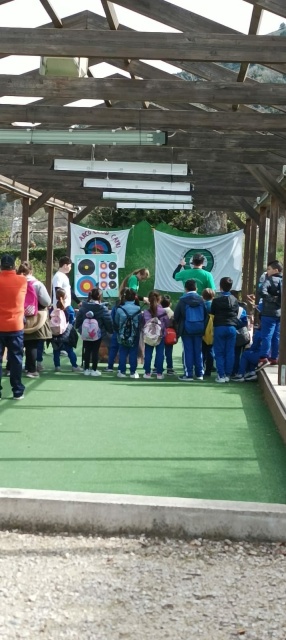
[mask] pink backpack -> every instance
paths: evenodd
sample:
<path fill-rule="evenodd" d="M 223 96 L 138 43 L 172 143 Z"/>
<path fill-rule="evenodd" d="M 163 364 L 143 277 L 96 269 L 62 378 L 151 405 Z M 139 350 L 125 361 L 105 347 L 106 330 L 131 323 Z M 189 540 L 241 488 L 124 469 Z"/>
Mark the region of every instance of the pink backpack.
<path fill-rule="evenodd" d="M 34 286 L 34 282 L 32 281 L 28 281 L 27 284 L 27 290 L 25 298 L 24 307 L 24 313 L 25 317 L 37 316 L 38 312 L 38 300 L 36 291 Z"/>
<path fill-rule="evenodd" d="M 60 336 L 66 331 L 68 324 L 65 313 L 63 310 L 56 308 L 51 312 L 50 321 L 50 326 L 53 336 Z"/>

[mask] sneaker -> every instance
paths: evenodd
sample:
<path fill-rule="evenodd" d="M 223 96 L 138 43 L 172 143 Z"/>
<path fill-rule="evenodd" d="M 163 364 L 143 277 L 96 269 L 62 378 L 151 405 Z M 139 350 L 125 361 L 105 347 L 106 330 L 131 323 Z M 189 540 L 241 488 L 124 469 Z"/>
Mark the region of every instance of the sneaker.
<path fill-rule="evenodd" d="M 167 375 L 168 375 L 172 376 L 170 375 L 175 375 L 175 373 L 174 369 L 167 369 Z"/>
<path fill-rule="evenodd" d="M 64 357 L 68 357 L 68 355 L 66 351 L 62 350 L 61 352 L 60 350 L 60 355 Z"/>
<path fill-rule="evenodd" d="M 269 361 L 271 366 L 279 365 L 278 364 L 278 359 L 271 359 L 270 357 Z"/>
<path fill-rule="evenodd" d="M 196 377 L 196 380 L 203 381 L 204 379 L 204 377 L 202 376 L 198 376 L 200 377 Z"/>
<path fill-rule="evenodd" d="M 75 373 L 82 373 L 83 369 L 81 367 L 77 366 L 76 367 L 72 367 L 72 371 Z"/>
<path fill-rule="evenodd" d="M 144 373 L 143 376 L 144 379 L 151 379 L 151 373 Z"/>
<path fill-rule="evenodd" d="M 55 367 L 55 373 L 60 373 L 61 372 L 61 368 L 59 367 Z"/>
<path fill-rule="evenodd" d="M 164 378 L 164 374 L 157 374 L 157 380 L 163 380 Z"/>
<path fill-rule="evenodd" d="M 135 379 L 139 379 L 140 376 L 139 376 L 138 372 L 133 373 L 135 374 L 130 374 L 130 378 Z"/>
<path fill-rule="evenodd" d="M 8 370 L 5 371 L 5 376 L 8 377 L 10 376 L 10 371 Z"/>
<path fill-rule="evenodd" d="M 14 396 L 13 399 L 19 401 L 24 399 L 24 394 L 20 395 L 22 396 Z"/>
<path fill-rule="evenodd" d="M 114 372 L 113 368 L 109 368 L 107 367 L 103 369 L 103 372 L 108 373 L 112 373 Z"/>
<path fill-rule="evenodd" d="M 220 383 L 225 383 L 225 377 L 220 377 L 218 376 L 215 380 L 215 382 Z"/>
<path fill-rule="evenodd" d="M 83 373 L 85 376 L 89 376 L 91 373 L 90 369 L 85 369 Z"/>
<path fill-rule="evenodd" d="M 232 381 L 239 382 L 243 382 L 245 381 L 245 377 L 241 375 L 237 375 L 237 376 L 232 378 Z"/>
<path fill-rule="evenodd" d="M 234 381 L 236 381 L 243 378 L 242 374 L 236 374 L 233 376 L 231 376 L 231 380 Z"/>
<path fill-rule="evenodd" d="M 117 376 L 119 378 L 126 378 L 126 374 L 121 372 L 122 371 L 118 371 Z"/>
<path fill-rule="evenodd" d="M 156 376 L 157 374 L 157 369 L 153 369 L 151 375 L 152 375 Z"/>
<path fill-rule="evenodd" d="M 226 383 L 230 382 L 230 377 L 229 376 L 225 376 L 225 381 Z"/>
<path fill-rule="evenodd" d="M 39 377 L 39 373 L 37 371 L 35 372 L 27 372 L 26 377 L 31 378 L 37 378 Z"/>
<path fill-rule="evenodd" d="M 245 377 L 245 381 L 253 381 L 258 380 L 258 377 L 256 373 L 254 372 L 251 376 L 249 375 L 246 379 Z"/>
<path fill-rule="evenodd" d="M 101 375 L 101 371 L 97 370 L 91 370 L 90 376 L 91 375 L 93 377 L 100 377 Z"/>
<path fill-rule="evenodd" d="M 185 382 L 192 382 L 193 380 L 193 378 L 192 377 L 184 376 L 180 376 L 179 375 L 178 380 Z"/>
<path fill-rule="evenodd" d="M 254 369 L 253 371 L 249 372 L 244 375 L 244 378 L 247 379 L 248 377 L 252 377 L 256 375 L 256 373 Z"/>
<path fill-rule="evenodd" d="M 258 371 L 270 365 L 270 361 L 266 358 L 261 358 L 263 359 L 260 359 L 256 368 L 256 371 Z"/>
<path fill-rule="evenodd" d="M 44 367 L 42 363 L 38 362 L 37 363 L 37 370 L 38 372 L 42 372 L 44 371 Z"/>

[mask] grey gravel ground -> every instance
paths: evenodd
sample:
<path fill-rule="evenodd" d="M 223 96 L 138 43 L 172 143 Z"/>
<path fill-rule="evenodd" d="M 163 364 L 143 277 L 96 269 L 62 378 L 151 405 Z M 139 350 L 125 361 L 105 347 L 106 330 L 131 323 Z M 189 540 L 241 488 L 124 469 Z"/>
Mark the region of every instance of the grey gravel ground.
<path fill-rule="evenodd" d="M 22 534 L 15 532 L 0 532 L 0 639 L 71 639 L 122 640 L 127 639 L 226 640 L 238 637 L 255 640 L 286 639 L 286 587 L 285 582 L 286 546 L 281 544 L 256 544 L 194 540 L 189 542 L 128 537 L 107 538 L 59 535 L 54 536 Z"/>

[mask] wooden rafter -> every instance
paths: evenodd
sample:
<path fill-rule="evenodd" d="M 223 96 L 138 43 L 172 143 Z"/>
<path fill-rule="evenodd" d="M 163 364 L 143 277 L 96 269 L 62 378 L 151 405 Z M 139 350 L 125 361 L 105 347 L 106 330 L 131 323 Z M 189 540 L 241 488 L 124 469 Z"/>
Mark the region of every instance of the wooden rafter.
<path fill-rule="evenodd" d="M 286 191 L 272 176 L 269 171 L 267 171 L 263 165 L 245 165 L 248 170 L 267 191 L 272 195 L 276 197 L 278 201 L 285 205 L 286 205 Z"/>
<path fill-rule="evenodd" d="M 30 206 L 29 215 L 32 216 L 37 211 L 48 201 L 55 195 L 55 190 L 53 189 L 49 189 L 51 190 L 44 191 Z"/>
<path fill-rule="evenodd" d="M 259 224 L 259 215 L 255 209 L 251 206 L 245 198 L 241 197 L 234 197 L 236 198 L 232 198 L 236 206 L 239 210 L 244 211 L 258 226 Z"/>
<path fill-rule="evenodd" d="M 41 3 L 43 7 L 49 16 L 53 23 L 54 27 L 59 28 L 60 28 L 64 25 L 54 9 L 50 1 L 51 0 L 40 0 Z"/>
<path fill-rule="evenodd" d="M 252 14 L 249 29 L 249 35 L 256 35 L 258 32 L 262 17 L 262 9 L 258 6 L 253 6 Z M 237 82 L 244 82 L 248 71 L 249 64 L 245 62 L 240 65 L 240 69 L 237 78 Z M 240 106 L 236 104 L 232 107 L 234 111 Z"/>
<path fill-rule="evenodd" d="M 286 6 L 284 0 L 244 0 L 249 3 L 256 5 L 262 9 L 266 10 L 279 16 L 286 18 Z"/>

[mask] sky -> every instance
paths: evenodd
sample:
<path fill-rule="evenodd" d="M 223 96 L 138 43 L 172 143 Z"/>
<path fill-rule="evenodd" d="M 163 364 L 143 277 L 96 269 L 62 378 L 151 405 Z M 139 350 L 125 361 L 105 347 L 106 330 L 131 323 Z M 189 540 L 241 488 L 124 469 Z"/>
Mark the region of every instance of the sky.
<path fill-rule="evenodd" d="M 191 11 L 244 33 L 248 32 L 252 9 L 252 5 L 242 0 L 169 0 L 173 4 Z M 0 6 L 0 27 L 36 27 L 50 21 L 49 17 L 43 8 L 39 0 L 14 0 L 8 4 Z M 143 31 L 164 31 L 174 32 L 175 30 L 162 24 L 136 14 L 115 4 L 116 10 L 120 23 L 131 28 Z M 61 18 L 86 9 L 105 16 L 100 0 L 52 0 L 52 5 Z M 0 74 L 20 74 L 39 67 L 39 57 L 22 57 L 11 56 L 0 61 Z M 264 10 L 259 33 L 264 34 L 277 30 L 285 19 L 265 11 Z M 93 72 L 96 77 L 103 77 L 119 71 L 105 64 L 93 66 Z M 36 101 L 35 98 L 11 99 L 4 96 L 0 98 L 0 103 L 26 104 Z M 167 71 L 177 73 L 179 69 L 165 63 L 155 62 L 155 65 Z M 92 106 L 100 101 L 88 101 L 81 101 L 81 106 Z"/>

